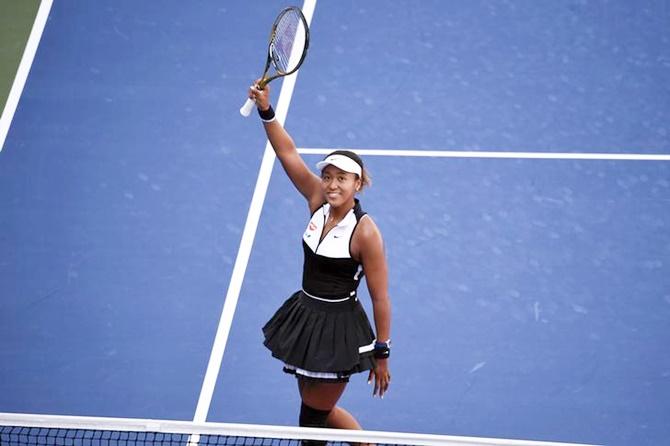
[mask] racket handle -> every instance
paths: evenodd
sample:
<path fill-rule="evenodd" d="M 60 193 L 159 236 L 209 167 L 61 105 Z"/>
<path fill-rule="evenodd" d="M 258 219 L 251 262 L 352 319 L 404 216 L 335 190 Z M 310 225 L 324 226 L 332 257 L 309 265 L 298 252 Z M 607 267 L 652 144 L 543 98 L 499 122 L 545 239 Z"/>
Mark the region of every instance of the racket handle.
<path fill-rule="evenodd" d="M 255 101 L 252 99 L 250 97 L 240 109 L 240 114 L 245 117 L 248 117 L 253 109 L 255 105 Z"/>

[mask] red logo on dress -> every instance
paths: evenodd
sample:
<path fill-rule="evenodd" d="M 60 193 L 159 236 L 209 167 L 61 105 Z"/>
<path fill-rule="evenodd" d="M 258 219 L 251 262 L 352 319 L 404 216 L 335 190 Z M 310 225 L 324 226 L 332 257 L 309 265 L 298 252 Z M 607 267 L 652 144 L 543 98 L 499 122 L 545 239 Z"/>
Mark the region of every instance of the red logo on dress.
<path fill-rule="evenodd" d="M 310 222 L 308 228 L 311 231 L 313 231 L 317 229 L 317 227 L 315 223 L 314 222 Z"/>

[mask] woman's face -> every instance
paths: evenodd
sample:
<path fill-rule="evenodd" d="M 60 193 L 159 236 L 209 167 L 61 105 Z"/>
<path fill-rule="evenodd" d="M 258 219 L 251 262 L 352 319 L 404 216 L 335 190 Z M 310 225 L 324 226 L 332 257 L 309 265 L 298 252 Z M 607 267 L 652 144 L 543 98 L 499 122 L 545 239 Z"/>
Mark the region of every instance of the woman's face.
<path fill-rule="evenodd" d="M 333 207 L 337 207 L 351 202 L 361 185 L 361 181 L 356 174 L 346 172 L 332 165 L 328 165 L 322 170 L 321 179 L 322 189 L 328 203 Z"/>

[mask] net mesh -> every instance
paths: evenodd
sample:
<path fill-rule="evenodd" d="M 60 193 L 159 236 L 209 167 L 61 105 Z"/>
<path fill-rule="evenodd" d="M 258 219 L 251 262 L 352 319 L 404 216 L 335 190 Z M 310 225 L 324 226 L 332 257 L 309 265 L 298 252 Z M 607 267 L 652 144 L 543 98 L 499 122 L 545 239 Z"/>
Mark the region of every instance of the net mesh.
<path fill-rule="evenodd" d="M 0 439 L 0 446 L 36 446 L 40 445 L 59 446 L 179 446 L 214 445 L 267 446 L 301 444 L 301 440 L 221 435 L 197 435 L 177 433 L 97 430 L 91 429 L 68 429 L 7 426 L 1 428 Z"/>
<path fill-rule="evenodd" d="M 64 417 L 44 415 L 0 414 L 0 446 L 193 446 L 204 445 L 275 446 L 330 445 L 337 446 L 347 444 L 401 444 L 416 445 L 412 442 L 407 442 L 397 439 L 389 442 L 374 436 L 371 432 L 354 432 L 355 438 L 346 438 L 346 432 L 327 429 L 310 429 L 281 426 L 246 425 L 218 423 L 195 423 L 164 420 L 153 420 L 77 417 Z"/>
<path fill-rule="evenodd" d="M 303 23 L 298 12 L 294 10 L 288 10 L 279 18 L 270 48 L 273 63 L 278 72 L 283 73 L 288 73 L 294 70 L 300 59 L 299 57 L 291 57 L 294 45 L 297 53 L 302 53 L 305 43 L 305 31 Z"/>
<path fill-rule="evenodd" d="M 216 434 L 194 434 L 167 432 L 155 432 L 62 428 L 48 428 L 13 426 L 2 426 L 0 430 L 0 445 L 5 446 L 154 446 L 183 446 L 214 445 L 219 446 L 228 445 L 251 446 L 300 446 L 331 445 L 336 446 L 348 444 L 373 444 L 363 439 L 359 441 L 345 441 L 337 439 L 322 440 L 291 438 L 272 438 L 260 436 L 247 436 Z M 390 444 L 399 445 L 406 443 L 377 443 L 376 445 Z"/>

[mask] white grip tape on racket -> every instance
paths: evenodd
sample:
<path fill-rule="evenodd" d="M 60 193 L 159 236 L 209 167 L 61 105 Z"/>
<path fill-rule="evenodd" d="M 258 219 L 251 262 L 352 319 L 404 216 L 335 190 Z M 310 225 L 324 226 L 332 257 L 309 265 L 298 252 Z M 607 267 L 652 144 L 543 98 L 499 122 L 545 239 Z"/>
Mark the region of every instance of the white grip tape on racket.
<path fill-rule="evenodd" d="M 255 101 L 253 99 L 249 98 L 248 98 L 244 105 L 240 108 L 240 114 L 245 117 L 248 117 L 253 109 L 255 105 Z"/>

